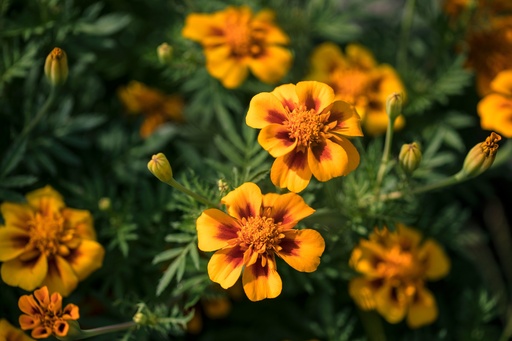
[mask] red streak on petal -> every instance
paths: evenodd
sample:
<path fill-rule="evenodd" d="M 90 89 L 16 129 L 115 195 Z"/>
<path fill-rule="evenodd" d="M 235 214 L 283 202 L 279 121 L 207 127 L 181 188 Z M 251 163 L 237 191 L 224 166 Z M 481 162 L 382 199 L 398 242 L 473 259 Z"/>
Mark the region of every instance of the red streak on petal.
<path fill-rule="evenodd" d="M 283 249 L 279 251 L 279 255 L 280 254 L 295 256 L 299 255 L 299 251 L 300 243 L 295 240 L 288 238 L 284 237 L 279 245 Z"/>
<path fill-rule="evenodd" d="M 303 152 L 298 152 L 298 151 L 290 155 L 290 157 L 286 158 L 285 161 L 290 169 L 304 169 L 307 165 L 307 154 Z"/>
<path fill-rule="evenodd" d="M 267 115 L 265 118 L 266 121 L 270 123 L 274 123 L 281 124 L 286 120 L 286 116 L 281 113 L 281 112 L 273 110 L 269 110 L 268 112 L 267 110 Z"/>
<path fill-rule="evenodd" d="M 218 225 L 217 227 L 218 233 L 214 236 L 217 238 L 223 240 L 230 240 L 237 237 L 237 230 L 233 228 L 230 226 L 222 225 Z"/>

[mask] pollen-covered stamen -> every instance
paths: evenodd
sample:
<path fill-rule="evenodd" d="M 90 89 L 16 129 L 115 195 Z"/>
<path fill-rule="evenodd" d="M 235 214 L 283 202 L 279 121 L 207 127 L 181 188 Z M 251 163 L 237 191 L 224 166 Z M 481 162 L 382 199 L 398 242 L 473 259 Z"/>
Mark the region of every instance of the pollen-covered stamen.
<path fill-rule="evenodd" d="M 238 22 L 227 23 L 225 31 L 225 37 L 231 49 L 231 54 L 235 57 L 240 58 L 248 56 L 256 56 L 262 53 L 263 47 L 261 37 L 262 35 L 257 32 L 251 32 L 251 29 L 248 24 L 242 24 Z"/>
<path fill-rule="evenodd" d="M 418 277 L 422 277 L 425 269 L 421 266 L 419 261 L 414 256 L 411 252 L 401 250 L 401 247 L 393 247 L 386 255 L 385 259 L 377 265 L 377 269 L 384 277 L 391 278 L 396 278 L 402 280 L 414 278 Z"/>
<path fill-rule="evenodd" d="M 251 248 L 255 252 L 261 254 L 280 250 L 279 244 L 284 237 L 284 235 L 281 231 L 281 223 L 275 223 L 273 218 L 269 218 L 265 216 L 260 216 L 256 217 L 242 218 L 242 229 L 238 232 L 238 236 L 240 244 L 243 249 Z"/>
<path fill-rule="evenodd" d="M 288 113 L 288 120 L 284 123 L 287 126 L 290 138 L 297 141 L 297 145 L 299 149 L 303 149 L 322 141 L 322 134 L 324 131 L 325 123 L 328 117 L 328 114 L 318 114 L 315 109 L 308 109 L 304 106 L 301 106 L 294 109 L 293 111 Z"/>
<path fill-rule="evenodd" d="M 37 213 L 34 218 L 34 219 L 27 223 L 29 227 L 30 244 L 32 248 L 47 256 L 58 254 L 65 256 L 69 255 L 69 248 L 65 244 L 73 239 L 74 229 L 65 228 L 64 218 L 60 214 L 56 213 L 53 214 L 49 213 L 45 214 Z"/>

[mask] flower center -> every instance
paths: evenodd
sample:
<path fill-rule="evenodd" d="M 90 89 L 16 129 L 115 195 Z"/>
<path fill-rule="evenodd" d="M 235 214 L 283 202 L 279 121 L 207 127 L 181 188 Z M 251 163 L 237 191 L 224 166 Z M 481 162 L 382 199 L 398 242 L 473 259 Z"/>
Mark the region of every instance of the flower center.
<path fill-rule="evenodd" d="M 339 69 L 333 72 L 331 76 L 332 84 L 334 90 L 339 99 L 347 102 L 352 104 L 356 104 L 358 97 L 365 93 L 365 89 L 367 88 L 369 80 L 368 74 L 358 69 L 352 68 L 350 69 Z"/>
<path fill-rule="evenodd" d="M 281 223 L 275 223 L 273 218 L 269 218 L 264 216 L 244 218 L 242 220 L 243 227 L 238 233 L 240 244 L 244 249 L 252 248 L 254 252 L 261 254 L 269 251 L 280 250 L 279 243 L 284 238 L 284 234 L 281 233 Z"/>
<path fill-rule="evenodd" d="M 481 144 L 482 151 L 487 157 L 495 155 L 499 147 L 499 146 L 498 142 L 501 140 L 501 136 L 493 132 L 492 132 L 490 136 L 487 137 L 485 141 Z"/>
<path fill-rule="evenodd" d="M 33 220 L 28 223 L 30 238 L 30 243 L 33 248 L 44 254 L 48 257 L 57 254 L 65 256 L 69 254 L 69 250 L 65 243 L 73 239 L 74 231 L 75 230 L 65 227 L 64 218 L 59 214 L 44 214 L 38 212 Z"/>
<path fill-rule="evenodd" d="M 421 264 L 414 256 L 411 252 L 401 250 L 401 248 L 397 246 L 388 251 L 384 261 L 377 266 L 378 271 L 385 277 L 390 278 L 397 278 L 403 280 L 418 278 L 423 270 Z"/>
<path fill-rule="evenodd" d="M 296 140 L 299 149 L 306 149 L 312 144 L 316 144 L 322 140 L 322 133 L 324 129 L 324 123 L 329 115 L 321 115 L 317 114 L 315 109 L 308 110 L 305 106 L 300 106 L 302 107 L 295 108 L 292 112 L 288 113 L 288 119 L 285 123 L 288 129 L 290 138 Z"/>
<path fill-rule="evenodd" d="M 263 49 L 262 44 L 264 36 L 263 32 L 251 29 L 248 22 L 244 22 L 240 19 L 238 20 L 232 20 L 227 23 L 224 32 L 227 42 L 231 49 L 231 54 L 236 58 L 242 58 L 248 56 L 255 57 L 262 53 Z"/>

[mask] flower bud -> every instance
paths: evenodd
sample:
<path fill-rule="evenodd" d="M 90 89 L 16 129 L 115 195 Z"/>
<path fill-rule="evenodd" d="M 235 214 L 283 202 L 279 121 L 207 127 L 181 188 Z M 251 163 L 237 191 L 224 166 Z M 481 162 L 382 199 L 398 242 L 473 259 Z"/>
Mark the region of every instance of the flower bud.
<path fill-rule="evenodd" d="M 161 64 L 169 64 L 172 60 L 173 48 L 167 43 L 163 43 L 157 47 L 157 52 L 158 58 Z"/>
<path fill-rule="evenodd" d="M 68 76 L 68 71 L 67 56 L 65 51 L 57 47 L 52 50 L 52 51 L 47 57 L 45 62 L 44 71 L 47 78 L 52 85 L 56 86 L 64 83 Z"/>
<path fill-rule="evenodd" d="M 479 143 L 472 148 L 468 153 L 464 161 L 463 167 L 461 171 L 459 172 L 459 176 L 468 177 L 473 177 L 478 175 L 482 173 L 488 169 L 493 163 L 496 156 L 497 151 L 499 147 L 498 143 L 501 139 L 501 136 L 494 132 L 492 132 L 490 136 L 486 138 L 484 142 Z"/>
<path fill-rule="evenodd" d="M 410 174 L 417 169 L 421 161 L 422 157 L 422 153 L 419 144 L 414 142 L 410 144 L 404 144 L 401 148 L 399 155 L 399 163 L 404 170 L 409 174 Z"/>
<path fill-rule="evenodd" d="M 403 98 L 402 94 L 396 92 L 388 96 L 386 103 L 386 112 L 389 117 L 391 121 L 393 121 L 400 115 L 402 110 Z"/>
<path fill-rule="evenodd" d="M 106 211 L 110 209 L 111 207 L 111 199 L 107 197 L 102 197 L 98 202 L 98 206 L 101 211 Z"/>
<path fill-rule="evenodd" d="M 150 172 L 154 175 L 161 181 L 166 183 L 173 179 L 172 169 L 169 162 L 166 157 L 162 152 L 157 154 L 153 155 L 151 160 L 149 161 L 147 166 Z"/>

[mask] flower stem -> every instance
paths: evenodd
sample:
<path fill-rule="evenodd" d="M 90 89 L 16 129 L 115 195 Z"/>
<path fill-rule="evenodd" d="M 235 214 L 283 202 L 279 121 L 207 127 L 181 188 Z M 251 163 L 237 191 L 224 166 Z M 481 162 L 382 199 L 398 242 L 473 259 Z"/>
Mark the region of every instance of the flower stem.
<path fill-rule="evenodd" d="M 80 339 L 85 339 L 96 336 L 119 331 L 127 330 L 137 325 L 137 323 L 133 321 L 129 321 L 131 322 L 127 322 L 108 326 L 92 329 L 86 330 L 82 330 L 80 335 L 77 339 L 82 340 Z"/>
<path fill-rule="evenodd" d="M 172 179 L 166 182 L 169 185 L 175 188 L 183 193 L 188 195 L 197 201 L 206 205 L 210 207 L 218 207 L 218 205 L 212 202 L 206 198 L 190 190 L 182 185 L 172 178 Z"/>
<path fill-rule="evenodd" d="M 451 176 L 447 178 L 434 183 L 428 184 L 414 189 L 408 193 L 414 195 L 450 186 L 464 181 L 470 178 L 464 178 L 460 176 L 460 172 L 456 174 Z M 380 195 L 380 201 L 395 200 L 399 199 L 403 197 L 405 193 L 401 191 L 396 191 L 391 193 Z"/>
<path fill-rule="evenodd" d="M 32 120 L 30 120 L 28 124 L 27 123 L 17 139 L 21 140 L 25 137 L 36 127 L 39 122 L 47 113 L 49 109 L 53 103 L 56 97 L 56 86 L 51 86 L 50 94 L 43 105 Z"/>
<path fill-rule="evenodd" d="M 407 63 L 407 50 L 409 39 L 410 32 L 414 16 L 415 0 L 407 0 L 405 6 L 401 29 L 400 45 L 398 49 L 397 58 L 397 64 L 398 68 L 402 71 L 406 69 Z"/>
<path fill-rule="evenodd" d="M 395 118 L 391 119 L 391 117 L 388 121 L 387 132 L 386 131 L 385 143 L 382 157 L 378 171 L 377 175 L 375 191 L 376 195 L 374 196 L 378 197 L 380 193 L 382 182 L 388 165 L 391 147 L 393 136 L 393 130 Z"/>

